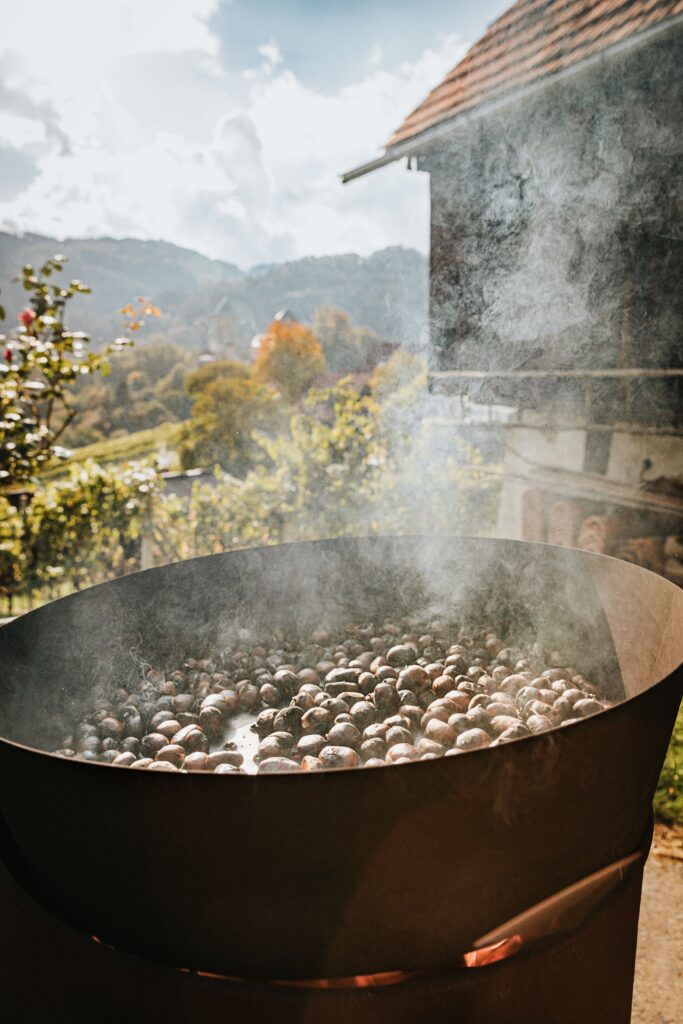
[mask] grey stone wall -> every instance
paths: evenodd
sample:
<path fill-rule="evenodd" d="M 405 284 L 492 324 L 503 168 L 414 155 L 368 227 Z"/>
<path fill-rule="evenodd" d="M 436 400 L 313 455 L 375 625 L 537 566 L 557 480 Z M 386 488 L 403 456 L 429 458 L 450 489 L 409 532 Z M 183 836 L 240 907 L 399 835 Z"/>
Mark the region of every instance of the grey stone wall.
<path fill-rule="evenodd" d="M 663 37 L 608 58 L 453 134 L 424 153 L 418 165 L 431 173 L 432 224 L 430 304 L 432 366 L 439 369 L 577 368 L 631 366 L 683 366 L 683 132 L 683 32 L 676 28 Z M 672 392 L 665 387 L 658 400 L 673 401 Z"/>

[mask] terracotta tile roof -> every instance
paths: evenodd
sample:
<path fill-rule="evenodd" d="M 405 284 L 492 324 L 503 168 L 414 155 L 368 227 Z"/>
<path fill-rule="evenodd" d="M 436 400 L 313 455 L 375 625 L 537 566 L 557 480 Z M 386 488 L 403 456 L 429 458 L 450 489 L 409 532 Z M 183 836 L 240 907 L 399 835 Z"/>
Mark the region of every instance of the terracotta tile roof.
<path fill-rule="evenodd" d="M 683 0 L 517 0 L 488 30 L 446 77 L 406 119 L 389 141 L 388 147 L 412 138 L 433 125 L 570 66 L 662 21 L 683 12 Z"/>

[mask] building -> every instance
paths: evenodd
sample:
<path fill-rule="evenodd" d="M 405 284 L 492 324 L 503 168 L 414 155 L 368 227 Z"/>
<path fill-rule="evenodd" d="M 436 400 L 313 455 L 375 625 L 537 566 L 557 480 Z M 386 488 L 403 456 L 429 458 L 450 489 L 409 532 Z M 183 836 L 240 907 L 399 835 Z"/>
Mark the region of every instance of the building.
<path fill-rule="evenodd" d="M 381 157 L 344 175 L 347 181 L 401 158 L 430 176 L 431 214 L 430 291 L 431 386 L 479 403 L 510 406 L 516 411 L 504 428 L 505 458 L 499 521 L 500 535 L 592 547 L 635 560 L 683 580 L 675 535 L 683 532 L 683 208 L 683 0 L 576 2 L 561 0 L 519 0 L 507 10 L 395 132 Z"/>
<path fill-rule="evenodd" d="M 206 334 L 203 348 L 198 355 L 198 361 L 200 365 L 218 360 L 233 360 L 243 358 L 245 350 L 245 338 L 248 339 L 248 328 L 244 317 L 239 315 L 228 298 L 224 297 L 217 304 L 212 312 L 206 319 Z"/>
<path fill-rule="evenodd" d="M 288 323 L 295 323 L 299 322 L 295 313 L 289 307 L 283 307 L 273 316 L 271 323 L 279 322 Z M 252 355 L 255 356 L 259 349 L 264 335 L 263 333 L 257 333 L 252 337 L 251 345 Z"/>

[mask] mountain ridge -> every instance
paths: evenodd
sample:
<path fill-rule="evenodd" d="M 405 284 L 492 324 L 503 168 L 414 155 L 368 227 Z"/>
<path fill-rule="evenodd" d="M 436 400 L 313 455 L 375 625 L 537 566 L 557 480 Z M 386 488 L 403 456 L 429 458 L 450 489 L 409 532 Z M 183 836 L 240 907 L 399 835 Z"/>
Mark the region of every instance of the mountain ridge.
<path fill-rule="evenodd" d="M 427 263 L 425 257 L 412 248 L 388 247 L 363 258 L 356 253 L 305 257 L 282 263 L 258 265 L 248 271 L 163 240 L 93 238 L 57 240 L 45 235 L 0 233 L 0 284 L 10 327 L 23 303 L 23 293 L 19 285 L 9 283 L 26 262 L 39 267 L 44 260 L 58 251 L 68 256 L 63 278 L 82 278 L 93 290 L 92 296 L 76 296 L 70 309 L 69 323 L 87 331 L 98 342 L 118 333 L 121 325 L 120 308 L 142 294 L 161 306 L 164 317 L 145 329 L 149 340 L 172 341 L 189 349 L 202 350 L 212 315 L 219 306 L 235 318 L 239 353 L 246 356 L 252 336 L 264 330 L 278 309 L 288 305 L 302 321 L 310 322 L 317 307 L 330 304 L 346 310 L 356 322 L 395 342 L 417 339 L 426 319 L 427 295 Z"/>

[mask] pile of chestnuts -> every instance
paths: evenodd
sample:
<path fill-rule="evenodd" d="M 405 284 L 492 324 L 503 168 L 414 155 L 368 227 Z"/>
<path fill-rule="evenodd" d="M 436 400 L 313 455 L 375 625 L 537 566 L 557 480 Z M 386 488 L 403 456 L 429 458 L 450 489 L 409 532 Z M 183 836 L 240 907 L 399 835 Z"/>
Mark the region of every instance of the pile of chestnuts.
<path fill-rule="evenodd" d="M 228 774 L 298 772 L 391 765 L 458 755 L 574 723 L 610 707 L 599 686 L 565 663 L 560 654 L 533 643 L 520 648 L 506 642 L 493 630 L 473 630 L 445 623 L 386 622 L 382 624 L 349 624 L 336 634 L 319 628 L 306 638 L 294 639 L 277 630 L 267 638 L 240 631 L 237 641 L 218 653 L 187 659 L 175 670 L 146 669 L 140 680 L 95 703 L 90 714 L 65 739 L 59 755 L 138 769 Z"/>

